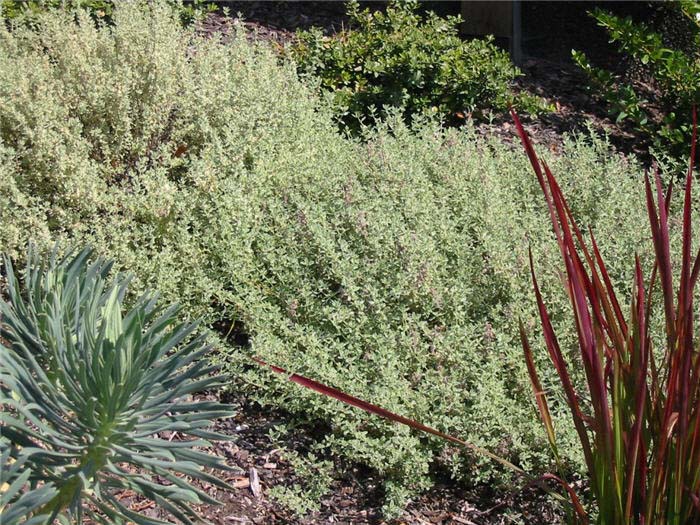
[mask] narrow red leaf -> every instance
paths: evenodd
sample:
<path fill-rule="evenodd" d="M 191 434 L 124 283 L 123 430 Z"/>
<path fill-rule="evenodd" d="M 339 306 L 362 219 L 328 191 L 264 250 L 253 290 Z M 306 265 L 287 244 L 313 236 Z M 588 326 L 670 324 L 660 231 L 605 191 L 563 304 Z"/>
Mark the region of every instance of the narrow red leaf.
<path fill-rule="evenodd" d="M 518 135 L 520 138 L 532 166 L 542 186 L 544 178 L 541 168 L 539 164 L 539 160 L 528 136 L 525 132 L 517 113 L 511 107 L 510 113 L 514 121 Z"/>
<path fill-rule="evenodd" d="M 661 280 L 665 310 L 667 322 L 667 327 L 670 328 L 669 339 L 669 346 L 672 348 L 676 338 L 675 329 L 675 320 L 673 276 L 670 253 L 670 242 L 668 222 L 668 211 L 667 206 L 660 206 L 664 200 L 660 176 L 658 168 L 654 172 L 655 183 L 658 203 L 658 242 L 655 242 L 655 247 Z"/>
<path fill-rule="evenodd" d="M 626 339 L 627 335 L 627 325 L 616 295 L 614 291 L 610 277 L 601 255 L 596 241 L 591 230 L 590 236 L 593 252 L 595 258 L 596 264 L 600 271 L 605 287 L 605 294 L 600 295 L 607 298 L 612 305 L 620 332 L 619 338 Z"/>
<path fill-rule="evenodd" d="M 541 419 L 545 427 L 550 445 L 555 455 L 558 464 L 559 461 L 558 452 L 553 424 L 544 391 L 540 382 L 534 362 L 532 351 L 521 320 L 519 320 L 519 330 L 522 346 L 524 351 L 526 364 L 536 402 Z"/>
<path fill-rule="evenodd" d="M 511 107 L 511 114 L 516 126 L 516 129 L 532 166 L 544 195 L 559 247 L 563 252 L 563 237 L 557 219 L 556 213 L 548 185 L 547 185 L 540 161 L 535 152 L 531 142 L 528 136 L 525 132 L 519 119 L 515 112 Z"/>
<path fill-rule="evenodd" d="M 612 432 L 604 372 L 597 352 L 594 325 L 588 307 L 598 303 L 582 262 L 578 255 L 571 230 L 576 228 L 575 224 L 570 227 L 566 210 L 565 198 L 555 178 L 545 163 L 545 171 L 554 204 L 563 234 L 563 243 L 562 254 L 567 269 L 569 290 L 571 297 L 571 304 L 574 309 L 577 332 L 597 424 L 600 426 L 600 436 L 605 446 L 602 453 L 609 456 L 609 461 L 612 465 Z M 585 300 L 588 295 L 589 301 Z"/>
<path fill-rule="evenodd" d="M 269 368 L 275 372 L 287 376 L 287 380 L 326 396 L 337 400 L 383 418 L 397 422 L 423 432 L 434 435 L 443 439 L 457 444 L 488 457 L 527 478 L 532 479 L 525 471 L 508 461 L 482 448 L 461 439 L 439 431 L 409 418 L 397 414 L 378 406 L 348 394 L 340 390 L 295 373 L 291 373 L 280 367 L 268 363 L 253 356 L 254 361 L 261 365 Z"/>
<path fill-rule="evenodd" d="M 560 477 L 550 473 L 546 473 L 536 480 L 540 482 L 543 480 L 550 480 L 554 481 L 564 489 L 568 493 L 570 501 L 576 513 L 574 525 L 587 525 L 589 522 L 587 514 L 581 502 L 572 486 Z M 523 489 L 527 488 L 535 483 L 529 482 Z"/>
<path fill-rule="evenodd" d="M 575 390 L 569 374 L 555 333 L 547 310 L 545 306 L 534 270 L 534 265 L 531 250 L 529 254 L 531 276 L 532 280 L 546 347 L 560 379 L 574 423 L 581 444 L 588 469 L 591 473 L 595 473 L 596 469 L 591 446 L 586 428 L 586 418 L 582 412 L 578 400 L 578 396 Z"/>
<path fill-rule="evenodd" d="M 647 392 L 646 376 L 648 365 L 648 342 L 646 321 L 644 284 L 639 257 L 635 257 L 635 279 L 636 297 L 634 305 L 636 309 L 635 321 L 636 329 L 636 344 L 639 355 L 639 361 L 634 383 L 636 387 L 634 392 L 635 400 L 634 422 L 626 453 L 627 469 L 625 482 L 627 486 L 627 491 L 625 509 L 625 519 L 631 523 L 633 516 L 633 510 L 632 506 L 636 492 L 637 498 L 641 497 L 641 492 L 636 491 L 636 482 L 637 476 L 643 474 L 643 466 L 646 462 L 646 458 L 640 454 L 642 449 L 641 436 Z M 647 482 L 641 477 L 641 486 Z M 641 500 L 638 504 L 644 506 L 645 502 Z"/>
<path fill-rule="evenodd" d="M 546 474 L 541 477 L 544 479 L 550 479 L 555 481 L 566 490 L 570 497 L 573 506 L 580 521 L 578 523 L 584 524 L 584 525 L 589 523 L 586 512 L 571 485 L 566 482 L 562 479 L 552 474 Z"/>
<path fill-rule="evenodd" d="M 280 367 L 265 362 L 265 361 L 253 356 L 252 360 L 262 366 L 270 368 L 273 372 L 284 375 L 291 381 L 299 385 L 324 395 L 383 418 L 397 422 L 462 446 L 479 454 L 486 456 L 522 476 L 528 481 L 528 485 L 535 485 L 565 504 L 571 504 L 582 523 L 587 524 L 586 514 L 574 491 L 559 478 L 552 474 L 547 474 L 537 479 L 510 462 L 482 448 L 461 439 L 439 431 L 409 418 L 397 414 L 348 394 L 337 389 L 295 373 L 291 373 Z M 541 480 L 550 479 L 557 480 L 569 493 L 570 501 L 557 492 L 553 491 Z"/>

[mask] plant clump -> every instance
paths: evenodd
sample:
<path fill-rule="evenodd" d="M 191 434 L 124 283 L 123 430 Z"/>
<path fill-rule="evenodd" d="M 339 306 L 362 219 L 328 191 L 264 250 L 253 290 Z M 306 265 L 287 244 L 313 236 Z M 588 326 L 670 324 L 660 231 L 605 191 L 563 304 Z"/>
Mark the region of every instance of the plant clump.
<path fill-rule="evenodd" d="M 348 2 L 351 28 L 332 36 L 325 36 L 319 28 L 297 32 L 297 42 L 289 50 L 302 73 L 317 76 L 323 88 L 330 92 L 338 115 L 345 125 L 357 130 L 358 122 L 368 122 L 386 116 L 388 108 L 399 107 L 408 121 L 415 115 L 425 113 L 436 115 L 452 123 L 463 123 L 468 114 L 479 119 L 493 111 L 504 111 L 512 104 L 530 113 L 544 110 L 544 104 L 534 97 L 513 92 L 513 81 L 522 73 L 511 63 L 507 53 L 495 47 L 491 38 L 463 41 L 458 35 L 459 17 L 442 18 L 431 12 L 424 16 L 418 13 L 418 1 L 401 2 L 395 1 L 387 6 L 386 11 L 361 10 L 358 2 Z"/>
<path fill-rule="evenodd" d="M 46 264 L 32 251 L 21 282 L 9 258 L 4 258 L 8 298 L 0 300 L 0 462 L 0 519 L 4 525 L 63 522 L 82 523 L 84 518 L 102 524 L 122 523 L 126 520 L 145 525 L 162 523 L 127 507 L 118 497 L 126 490 L 155 503 L 181 523 L 190 524 L 200 519 L 192 504 L 217 502 L 209 492 L 193 484 L 194 480 L 225 489 L 230 487 L 206 470 L 227 468 L 220 459 L 196 448 L 209 447 L 211 439 L 227 439 L 209 430 L 214 419 L 231 416 L 230 407 L 214 402 L 191 399 L 199 391 L 219 387 L 223 378 L 213 375 L 215 368 L 204 359 L 210 349 L 203 335 L 195 335 L 196 324 L 177 322 L 177 307 L 159 308 L 156 295 L 145 294 L 124 311 L 123 303 L 129 280 L 127 276 L 108 277 L 113 263 L 100 259 L 89 262 L 92 252 L 87 249 L 60 257 L 55 252 Z M 179 439 L 167 439 L 163 432 L 178 433 Z"/>
<path fill-rule="evenodd" d="M 97 22 L 111 24 L 116 0 L 0 0 L 0 16 L 5 22 L 16 23 L 35 24 L 42 13 L 51 10 L 66 10 L 85 11 Z M 213 3 L 202 0 L 165 0 L 178 10 L 180 19 L 183 24 L 189 24 L 216 10 L 217 6 Z"/>
<path fill-rule="evenodd" d="M 588 523 L 593 520 L 600 525 L 639 523 L 687 524 L 700 522 L 700 354 L 697 349 L 698 313 L 694 303 L 698 296 L 696 287 L 700 273 L 700 251 L 692 252 L 692 194 L 697 126 L 693 110 L 690 162 L 685 181 L 680 259 L 674 260 L 669 231 L 671 188 L 664 194 L 658 171 L 652 187 L 648 175 L 644 179 L 646 202 L 655 256 L 654 264 L 646 279 L 639 258 L 635 258 L 632 300 L 627 314 L 610 280 L 608 270 L 592 233 L 587 244 L 554 176 L 547 165 L 539 159 L 516 117 L 516 125 L 544 193 L 566 272 L 564 280 L 574 314 L 580 361 L 585 371 L 585 383 L 579 387 L 572 378 L 572 369 L 577 365 L 565 356 L 556 333 L 530 258 L 531 271 L 546 347 L 559 378 L 585 458 L 590 489 L 596 507 L 594 512 L 585 512 L 575 491 L 563 481 L 576 510 L 570 517 L 571 523 Z M 555 457 L 559 457 L 556 435 L 545 391 L 540 381 L 530 345 L 521 324 L 521 336 L 539 412 Z M 663 310 L 663 337 L 656 337 L 650 322 L 652 308 Z"/>
<path fill-rule="evenodd" d="M 622 53 L 630 57 L 643 73 L 644 80 L 652 86 L 652 90 L 643 90 L 631 83 L 626 83 L 608 70 L 594 66 L 582 52 L 573 51 L 573 59 L 589 77 L 592 91 L 607 103 L 617 122 L 628 121 L 657 148 L 657 153 L 664 153 L 679 157 L 686 152 L 686 146 L 690 140 L 692 129 L 690 117 L 693 106 L 700 105 L 700 0 L 682 0 L 665 3 L 660 7 L 674 17 L 673 26 L 664 32 L 656 31 L 646 23 L 636 22 L 630 17 L 620 17 L 600 8 L 594 9 L 591 14 L 608 33 L 611 41 L 617 45 Z M 668 36 L 673 30 L 682 33 L 683 37 L 679 43 Z"/>

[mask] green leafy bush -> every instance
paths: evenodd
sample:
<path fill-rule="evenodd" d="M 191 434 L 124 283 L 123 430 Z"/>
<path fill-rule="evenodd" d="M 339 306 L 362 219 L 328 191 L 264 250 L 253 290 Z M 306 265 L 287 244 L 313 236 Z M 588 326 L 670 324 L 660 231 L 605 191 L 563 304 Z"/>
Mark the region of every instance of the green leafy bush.
<path fill-rule="evenodd" d="M 507 54 L 493 45 L 490 39 L 463 42 L 458 35 L 459 17 L 442 18 L 431 12 L 424 17 L 417 12 L 418 1 L 397 2 L 389 3 L 386 12 L 361 10 L 357 2 L 349 2 L 348 7 L 352 28 L 332 36 L 324 36 L 320 29 L 297 32 L 297 41 L 290 49 L 291 55 L 297 62 L 301 72 L 318 76 L 324 89 L 330 90 L 335 104 L 345 124 L 356 126 L 355 116 L 364 119 L 385 116 L 388 107 L 401 107 L 407 119 L 418 113 L 428 112 L 436 114 L 451 122 L 462 122 L 467 113 L 477 116 L 493 110 L 501 111 L 514 104 L 533 112 L 544 107 L 537 99 L 523 95 L 515 95 L 512 90 L 513 80 L 522 73 L 511 63 Z"/>
<path fill-rule="evenodd" d="M 700 2 L 695 0 L 668 3 L 662 9 L 679 11 L 685 15 L 682 30 L 687 31 L 692 42 L 686 49 L 675 48 L 667 41 L 664 35 L 654 31 L 646 24 L 633 21 L 630 17 L 622 18 L 599 8 L 593 10 L 592 15 L 609 34 L 611 41 L 617 43 L 621 51 L 632 58 L 644 70 L 654 89 L 651 101 L 633 85 L 624 82 L 607 70 L 594 67 L 582 52 L 573 51 L 573 59 L 589 76 L 592 86 L 609 105 L 618 122 L 628 120 L 661 150 L 676 155 L 685 154 L 691 131 L 690 115 L 693 106 L 700 104 Z"/>
<path fill-rule="evenodd" d="M 418 119 L 411 130 L 396 114 L 357 141 L 339 135 L 331 107 L 298 79 L 294 64 L 282 63 L 274 52 L 239 35 L 229 46 L 199 38 L 166 5 L 121 4 L 114 12 L 114 26 L 97 28 L 86 16 L 76 20 L 58 12 L 44 15 L 39 30 L 0 31 L 0 203 L 0 247 L 19 258 L 29 237 L 48 247 L 55 241 L 88 243 L 134 273 L 133 293 L 152 287 L 228 337 L 217 358 L 232 373 L 232 386 L 299 416 L 331 423 L 323 444 L 334 453 L 364 462 L 386 476 L 387 510 L 397 511 L 409 495 L 430 484 L 430 464 L 441 464 L 469 483 L 508 481 L 510 476 L 492 463 L 454 452 L 439 442 L 338 406 L 250 365 L 252 354 L 498 452 L 533 472 L 551 466 L 547 442 L 533 406 L 516 328 L 517 316 L 533 327 L 537 320 L 527 270 L 528 239 L 544 273 L 554 314 L 565 318 L 568 298 L 557 290 L 557 251 L 537 182 L 527 175 L 527 160 L 501 143 L 482 139 L 468 127 L 444 129 L 432 121 Z M 636 164 L 613 155 L 604 141 L 570 139 L 561 157 L 548 157 L 566 192 L 577 194 L 574 210 L 581 223 L 597 232 L 615 284 L 630 282 L 627 261 L 637 249 L 644 260 L 651 259 L 642 224 L 644 195 Z M 572 469 L 582 464 L 565 406 L 553 414 L 561 424 L 561 450 Z M 565 324 L 562 338 L 567 348 L 575 348 L 574 327 Z M 543 381 L 556 379 L 552 371 Z"/>
<path fill-rule="evenodd" d="M 0 0 L 0 14 L 6 20 L 11 20 L 26 17 L 31 17 L 48 9 L 54 9 L 73 6 L 80 7 L 88 10 L 95 16 L 99 18 L 110 16 L 113 8 L 112 0 Z"/>
<path fill-rule="evenodd" d="M 84 517 L 98 523 L 123 523 L 124 519 L 142 524 L 163 523 L 129 509 L 119 501 L 118 492 L 129 490 L 153 502 L 187 525 L 198 519 L 192 503 L 216 503 L 212 496 L 186 479 L 203 481 L 224 489 L 229 486 L 203 469 L 226 468 L 219 459 L 194 448 L 210 446 L 208 440 L 225 438 L 207 430 L 213 419 L 230 416 L 230 408 L 211 401 L 196 402 L 187 398 L 204 389 L 218 387 L 220 379 L 204 358 L 209 350 L 202 335 L 192 337 L 197 325 L 176 322 L 177 307 L 158 308 L 156 295 L 143 295 L 124 313 L 122 305 L 129 278 L 121 275 L 110 281 L 108 275 L 112 264 L 100 259 L 89 264 L 90 249 L 59 258 L 54 254 L 46 265 L 31 252 L 21 285 L 9 259 L 5 259 L 8 302 L 0 299 L 0 407 L 0 454 L 2 461 L 0 484 L 7 483 L 0 496 L 0 518 L 5 525 L 17 523 L 53 523 L 56 518 L 82 523 Z M 159 434 L 166 431 L 197 439 L 169 440 Z"/>

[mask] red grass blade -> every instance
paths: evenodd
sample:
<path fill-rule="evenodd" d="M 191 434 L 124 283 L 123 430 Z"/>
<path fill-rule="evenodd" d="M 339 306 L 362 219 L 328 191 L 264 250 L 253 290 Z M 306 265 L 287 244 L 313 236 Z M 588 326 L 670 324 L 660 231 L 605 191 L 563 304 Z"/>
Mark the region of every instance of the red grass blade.
<path fill-rule="evenodd" d="M 532 479 L 525 471 L 504 459 L 488 451 L 461 439 L 439 431 L 409 418 L 394 413 L 383 408 L 350 395 L 337 389 L 316 381 L 295 373 L 291 373 L 280 367 L 269 364 L 262 360 L 254 357 L 254 361 L 261 365 L 269 368 L 273 371 L 287 376 L 288 380 L 324 395 L 383 418 L 397 422 L 423 432 L 434 435 L 443 439 L 460 445 L 488 457 L 527 478 Z"/>
<path fill-rule="evenodd" d="M 546 474 L 541 477 L 544 479 L 550 479 L 555 481 L 566 490 L 569 495 L 572 504 L 576 512 L 578 520 L 574 523 L 585 525 L 589 523 L 586 512 L 571 485 L 566 482 L 562 479 L 552 474 Z"/>
<path fill-rule="evenodd" d="M 600 293 L 601 297 L 609 300 L 615 315 L 620 333 L 615 336 L 613 340 L 623 340 L 627 338 L 628 327 L 615 293 L 606 267 L 601 255 L 596 241 L 591 231 L 589 236 L 591 240 L 593 252 L 595 259 L 595 265 L 591 262 L 591 267 L 597 266 L 602 277 L 605 287 Z M 607 314 L 608 318 L 611 318 L 610 314 Z M 609 323 L 614 327 L 614 323 Z"/>
<path fill-rule="evenodd" d="M 511 108 L 510 113 L 516 126 L 517 133 L 521 140 L 526 151 L 526 153 L 537 176 L 542 186 L 544 186 L 544 177 L 539 162 L 539 160 L 528 136 L 525 132 L 520 120 L 515 110 Z"/>
<path fill-rule="evenodd" d="M 556 218 L 556 213 L 553 205 L 552 200 L 539 159 L 536 154 L 529 138 L 525 132 L 519 119 L 515 111 L 511 108 L 511 115 L 514 120 L 517 132 L 526 151 L 526 153 L 535 172 L 540 186 L 544 194 L 557 240 L 561 250 L 563 251 L 563 237 Z"/>
<path fill-rule="evenodd" d="M 657 262 L 659 266 L 659 274 L 662 287 L 666 319 L 667 341 L 668 348 L 672 348 L 675 340 L 675 319 L 672 277 L 667 216 L 667 206 L 659 206 L 658 213 L 649 178 L 645 174 L 645 189 L 652 236 Z M 657 169 L 654 173 L 658 202 L 667 202 L 662 197 L 660 176 Z"/>
<path fill-rule="evenodd" d="M 569 374 L 547 310 L 545 306 L 534 270 L 534 265 L 531 250 L 529 254 L 531 274 L 545 343 L 552 361 L 561 381 L 568 405 L 571 411 L 575 427 L 580 440 L 587 466 L 592 473 L 596 471 L 592 450 L 585 423 L 586 419 L 580 408 L 577 395 Z"/>
<path fill-rule="evenodd" d="M 557 463 L 559 463 L 559 457 L 557 449 L 554 428 L 546 397 L 537 373 L 531 348 L 528 341 L 522 321 L 519 319 L 519 332 L 525 356 L 526 363 L 540 417 L 545 427 L 550 445 L 555 456 Z"/>
<path fill-rule="evenodd" d="M 569 223 L 566 202 L 560 187 L 548 166 L 543 163 L 551 196 L 563 237 L 560 247 L 567 271 L 570 296 L 574 311 L 579 342 L 595 415 L 595 421 L 601 426 L 599 436 L 603 441 L 606 455 L 612 454 L 612 429 L 610 425 L 610 417 L 604 371 L 602 368 L 596 345 L 594 321 L 589 311 L 589 304 L 594 311 L 598 303 L 582 262 L 578 254 L 572 232 L 579 230 L 574 222 Z M 578 238 L 582 237 L 578 231 Z"/>
<path fill-rule="evenodd" d="M 571 496 L 571 502 L 545 485 L 541 480 L 547 478 L 560 479 L 553 475 L 547 474 L 542 479 L 535 478 L 512 463 L 482 448 L 461 439 L 439 431 L 409 418 L 394 413 L 383 408 L 350 395 L 337 389 L 295 373 L 291 373 L 280 367 L 269 364 L 259 358 L 253 357 L 254 361 L 260 365 L 269 368 L 276 373 L 286 375 L 288 380 L 324 395 L 383 418 L 400 423 L 420 431 L 431 434 L 464 447 L 477 453 L 490 458 L 527 479 L 529 484 L 537 486 L 564 503 L 572 505 L 582 523 L 587 523 L 586 515 L 578 499 L 571 489 L 567 489 Z"/>
<path fill-rule="evenodd" d="M 632 505 L 634 500 L 637 476 L 641 477 L 641 482 L 643 486 L 646 480 L 642 477 L 645 472 L 646 457 L 641 454 L 643 445 L 641 441 L 643 418 L 647 396 L 646 372 L 648 368 L 648 353 L 647 314 L 645 310 L 645 295 L 643 277 L 640 263 L 637 256 L 635 263 L 635 281 L 636 285 L 635 316 L 632 324 L 636 327 L 635 336 L 637 340 L 633 343 L 634 348 L 638 348 L 639 358 L 635 383 L 638 387 L 635 393 L 635 409 L 634 414 L 635 418 L 626 452 L 628 462 L 626 476 L 627 491 L 625 507 L 625 519 L 631 522 L 633 515 Z M 641 500 L 637 504 L 645 505 L 641 492 L 636 494 Z"/>

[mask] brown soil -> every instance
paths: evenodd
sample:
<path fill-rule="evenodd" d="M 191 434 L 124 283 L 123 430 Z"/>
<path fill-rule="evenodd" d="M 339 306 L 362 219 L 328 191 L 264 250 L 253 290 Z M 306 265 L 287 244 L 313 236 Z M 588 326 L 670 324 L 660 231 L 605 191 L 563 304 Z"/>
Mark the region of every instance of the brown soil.
<path fill-rule="evenodd" d="M 465 489 L 450 481 L 446 475 L 437 473 L 438 483 L 427 493 L 410 502 L 402 516 L 394 520 L 386 520 L 382 517 L 381 508 L 383 500 L 382 479 L 362 465 L 349 464 L 341 458 L 322 458 L 334 463 L 334 478 L 327 494 L 321 498 L 318 511 L 299 516 L 284 508 L 265 494 L 268 489 L 275 486 L 305 485 L 305 480 L 299 479 L 284 456 L 284 448 L 305 453 L 313 440 L 327 429 L 310 426 L 301 427 L 289 433 L 283 443 L 272 443 L 268 435 L 269 430 L 287 421 L 287 415 L 276 411 L 262 409 L 256 404 L 242 403 L 239 415 L 231 422 L 224 423 L 236 436 L 232 463 L 243 471 L 241 487 L 237 492 L 222 495 L 225 506 L 208 510 L 212 518 L 235 518 L 234 522 L 247 523 L 315 525 L 320 524 L 350 524 L 423 525 L 473 524 L 478 525 L 511 523 L 514 517 L 519 516 L 528 524 L 550 524 L 558 522 L 560 518 L 540 491 L 529 489 L 508 494 L 494 492 L 488 487 Z M 251 477 L 254 468 L 260 480 L 261 490 L 257 498 L 250 486 L 245 486 Z"/>
<path fill-rule="evenodd" d="M 263 408 L 239 398 L 237 415 L 233 418 L 216 422 L 214 430 L 231 437 L 230 441 L 216 442 L 209 451 L 222 458 L 233 471 L 216 474 L 235 488 L 226 490 L 202 483 L 198 485 L 221 502 L 220 506 L 196 505 L 195 510 L 213 524 L 298 525 L 336 524 L 353 525 L 369 524 L 376 525 L 476 525 L 507 524 L 520 522 L 536 525 L 560 523 L 561 517 L 541 491 L 526 488 L 507 493 L 496 491 L 487 486 L 465 489 L 437 473 L 438 481 L 432 489 L 409 503 L 401 517 L 393 520 L 383 519 L 381 509 L 383 498 L 382 481 L 375 473 L 360 465 L 349 464 L 340 458 L 322 458 L 334 462 L 335 472 L 328 493 L 321 498 L 318 510 L 300 516 L 276 502 L 268 493 L 272 487 L 291 487 L 296 484 L 304 486 L 305 480 L 299 478 L 285 457 L 284 449 L 307 453 L 310 444 L 324 429 L 305 426 L 287 434 L 283 442 L 273 443 L 269 436 L 270 430 L 288 421 L 288 414 Z M 168 520 L 169 516 L 150 500 L 145 500 L 129 490 L 117 495 L 121 503 L 152 518 Z M 160 437 L 171 440 L 182 439 L 178 433 L 169 433 Z M 208 399 L 216 399 L 215 394 L 207 394 Z"/>

